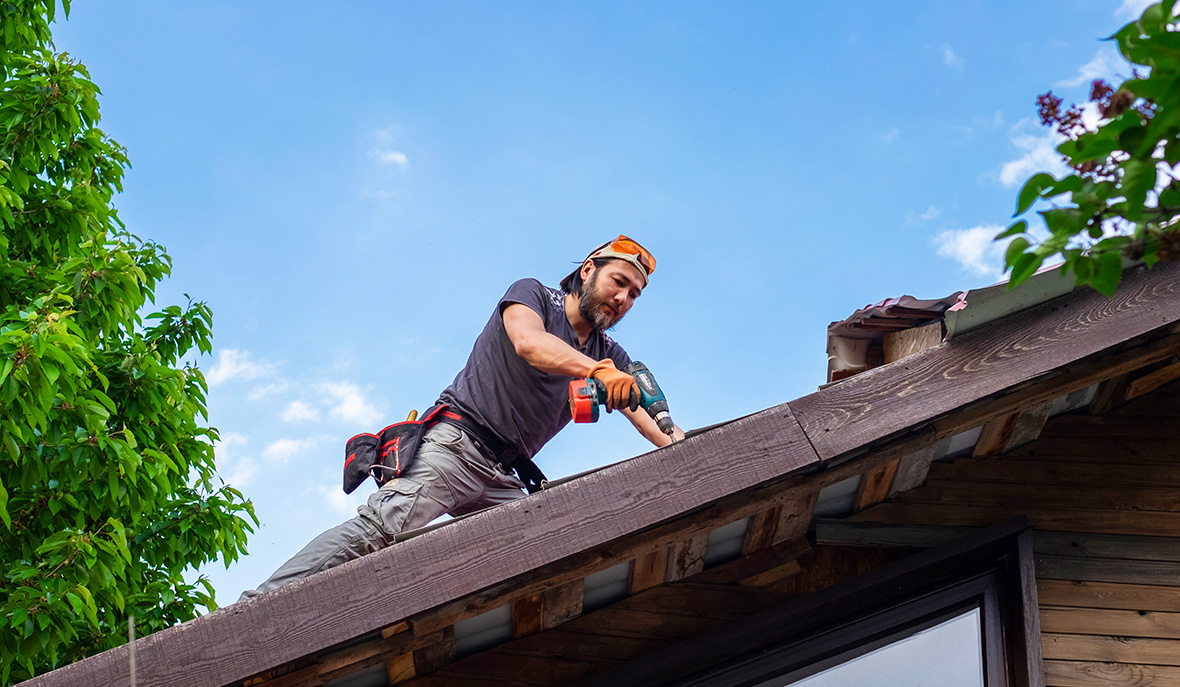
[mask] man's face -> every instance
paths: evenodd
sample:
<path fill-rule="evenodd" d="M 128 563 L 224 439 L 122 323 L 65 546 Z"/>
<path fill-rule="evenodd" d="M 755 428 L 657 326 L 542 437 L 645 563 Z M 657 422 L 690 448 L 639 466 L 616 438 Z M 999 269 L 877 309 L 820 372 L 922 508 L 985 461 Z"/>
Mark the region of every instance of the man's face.
<path fill-rule="evenodd" d="M 579 303 L 579 313 L 597 329 L 606 330 L 616 325 L 630 309 L 643 290 L 644 284 L 642 275 L 634 265 L 621 260 L 611 260 L 601 267 L 596 268 L 590 262 L 590 272 L 588 276 L 583 272 L 584 283 Z"/>

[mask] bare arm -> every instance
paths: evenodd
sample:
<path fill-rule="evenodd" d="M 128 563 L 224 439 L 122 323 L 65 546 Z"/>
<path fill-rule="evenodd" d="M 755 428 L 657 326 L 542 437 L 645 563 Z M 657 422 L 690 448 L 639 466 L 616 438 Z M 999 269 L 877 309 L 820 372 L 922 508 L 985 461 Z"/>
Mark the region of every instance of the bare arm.
<path fill-rule="evenodd" d="M 547 373 L 567 375 L 574 378 L 586 377 L 597 361 L 581 353 L 557 337 L 545 331 L 544 323 L 540 315 L 527 306 L 519 303 L 512 303 L 504 309 L 502 316 L 506 332 L 514 347 L 516 353 L 533 367 Z"/>
<path fill-rule="evenodd" d="M 662 447 L 677 441 L 684 439 L 684 433 L 679 427 L 675 425 L 673 436 L 669 437 L 659 430 L 656 423 L 647 412 L 641 409 L 634 411 L 626 409 L 621 411 L 642 435 L 658 447 Z"/>

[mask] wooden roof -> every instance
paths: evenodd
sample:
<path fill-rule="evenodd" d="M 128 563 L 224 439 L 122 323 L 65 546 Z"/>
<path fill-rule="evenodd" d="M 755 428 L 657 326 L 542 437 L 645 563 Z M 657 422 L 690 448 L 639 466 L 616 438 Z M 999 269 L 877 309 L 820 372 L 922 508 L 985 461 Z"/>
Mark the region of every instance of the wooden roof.
<path fill-rule="evenodd" d="M 1074 292 L 804 397 L 712 429 L 674 445 L 608 467 L 512 503 L 475 514 L 308 579 L 137 641 L 138 685 L 320 685 L 376 665 L 394 675 L 398 657 L 413 656 L 407 675 L 430 673 L 431 650 L 441 651 L 443 663 L 454 658 L 454 624 L 508 603 L 513 609 L 514 632 L 540 637 L 559 625 L 576 635 L 581 603 L 570 591 L 587 576 L 633 560 L 628 586 L 638 594 L 628 603 L 692 604 L 682 590 L 660 585 L 687 577 L 708 585 L 709 576 L 743 581 L 784 567 L 799 554 L 819 489 L 862 474 L 855 498 L 858 511 L 925 482 L 935 443 L 982 426 L 979 443 L 1010 445 L 1024 417 L 1043 423 L 1052 400 L 1174 357 L 1180 349 L 1180 265 L 1170 264 L 1127 272 L 1121 289 L 1110 300 L 1090 290 Z M 31 680 L 27 685 L 129 685 L 129 651 L 123 646 Z M 702 538 L 718 527 L 752 515 L 741 560 L 700 573 Z M 764 591 L 732 589 L 715 612 L 723 617 L 768 601 Z M 561 655 L 577 655 L 576 643 L 552 634 Z"/>

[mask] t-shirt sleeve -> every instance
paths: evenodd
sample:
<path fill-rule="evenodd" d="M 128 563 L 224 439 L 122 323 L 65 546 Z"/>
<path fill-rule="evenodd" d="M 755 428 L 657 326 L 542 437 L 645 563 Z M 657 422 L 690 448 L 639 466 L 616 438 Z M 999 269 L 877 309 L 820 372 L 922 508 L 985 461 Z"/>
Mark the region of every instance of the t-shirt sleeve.
<path fill-rule="evenodd" d="M 547 313 L 548 301 L 545 294 L 545 288 L 538 280 L 525 278 L 512 284 L 499 302 L 498 311 L 502 315 L 507 306 L 516 303 L 522 304 L 537 312 L 545 321 Z"/>
<path fill-rule="evenodd" d="M 623 347 L 613 340 L 609 340 L 607 344 L 607 356 L 612 359 L 618 369 L 621 370 L 631 363 L 632 361 L 629 355 L 623 348 Z"/>

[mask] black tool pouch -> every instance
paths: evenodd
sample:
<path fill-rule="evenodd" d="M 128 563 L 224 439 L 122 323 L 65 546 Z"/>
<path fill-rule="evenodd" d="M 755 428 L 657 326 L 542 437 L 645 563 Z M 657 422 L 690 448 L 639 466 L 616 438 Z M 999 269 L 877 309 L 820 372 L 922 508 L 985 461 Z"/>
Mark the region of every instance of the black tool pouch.
<path fill-rule="evenodd" d="M 416 455 L 424 432 L 439 421 L 448 405 L 440 404 L 429 409 L 418 419 L 391 424 L 376 434 L 363 433 L 350 438 L 346 443 L 343 476 L 343 491 L 350 494 L 371 475 L 379 486 L 403 474 Z"/>

